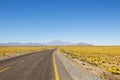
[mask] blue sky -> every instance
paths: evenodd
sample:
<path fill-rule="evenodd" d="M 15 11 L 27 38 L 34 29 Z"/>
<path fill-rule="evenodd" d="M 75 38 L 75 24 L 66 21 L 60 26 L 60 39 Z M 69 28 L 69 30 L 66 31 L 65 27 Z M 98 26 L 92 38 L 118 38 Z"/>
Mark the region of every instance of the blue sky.
<path fill-rule="evenodd" d="M 0 0 L 0 42 L 47 42 L 55 40 L 69 41 L 72 42 L 85 42 L 94 44 L 99 45 L 120 45 L 120 0 Z"/>

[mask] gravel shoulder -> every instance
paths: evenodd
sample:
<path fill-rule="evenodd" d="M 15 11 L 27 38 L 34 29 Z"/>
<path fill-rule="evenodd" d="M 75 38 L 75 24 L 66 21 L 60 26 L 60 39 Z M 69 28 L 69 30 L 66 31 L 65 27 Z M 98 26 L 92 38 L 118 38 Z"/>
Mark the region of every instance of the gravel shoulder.
<path fill-rule="evenodd" d="M 59 58 L 62 64 L 69 75 L 70 75 L 71 79 L 72 80 L 104 80 L 99 77 L 99 76 L 92 73 L 83 68 L 79 67 L 81 65 L 77 65 L 76 62 L 71 59 L 67 57 L 63 54 L 59 53 L 61 52 L 56 51 L 55 54 L 56 52 L 55 56 Z M 83 65 L 82 67 L 84 67 Z"/>

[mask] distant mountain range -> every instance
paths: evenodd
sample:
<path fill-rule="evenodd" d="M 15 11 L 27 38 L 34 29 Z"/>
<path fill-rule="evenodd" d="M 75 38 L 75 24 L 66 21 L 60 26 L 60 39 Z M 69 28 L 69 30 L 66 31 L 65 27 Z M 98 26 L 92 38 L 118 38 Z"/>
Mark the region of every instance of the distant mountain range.
<path fill-rule="evenodd" d="M 0 43 L 0 46 L 42 46 L 44 44 L 38 43 L 24 43 L 14 42 L 11 42 L 7 43 Z"/>
<path fill-rule="evenodd" d="M 92 44 L 86 43 L 76 43 L 66 42 L 58 40 L 54 41 L 45 43 L 30 43 L 32 42 L 28 43 L 23 43 L 15 42 L 1 43 L 0 42 L 0 46 L 41 46 L 46 45 L 44 46 L 49 45 L 53 45 L 57 46 L 62 45 L 74 45 L 87 46 L 92 46 Z"/>

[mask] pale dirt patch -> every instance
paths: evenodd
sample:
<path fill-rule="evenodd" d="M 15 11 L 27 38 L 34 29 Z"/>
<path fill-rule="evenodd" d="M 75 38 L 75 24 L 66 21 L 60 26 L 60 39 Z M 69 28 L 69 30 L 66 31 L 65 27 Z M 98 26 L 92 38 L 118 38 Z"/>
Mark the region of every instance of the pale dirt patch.
<path fill-rule="evenodd" d="M 0 56 L 0 61 L 11 58 L 23 55 L 28 54 L 33 52 L 27 52 L 25 53 L 16 53 L 12 54 L 14 53 L 8 53 L 4 55 L 6 56 Z"/>

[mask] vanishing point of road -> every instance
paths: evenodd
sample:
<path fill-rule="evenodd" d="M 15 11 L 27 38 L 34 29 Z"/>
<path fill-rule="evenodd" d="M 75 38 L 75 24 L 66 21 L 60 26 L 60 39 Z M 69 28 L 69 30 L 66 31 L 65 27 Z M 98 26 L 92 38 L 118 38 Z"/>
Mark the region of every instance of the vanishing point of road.
<path fill-rule="evenodd" d="M 33 53 L 20 56 L 9 59 L 8 59 L 1 61 L 0 62 L 0 80 L 71 80 L 68 74 L 62 65 L 59 64 L 61 64 L 60 60 L 55 57 L 54 53 L 55 49 L 51 50 L 47 50 L 36 52 Z"/>

